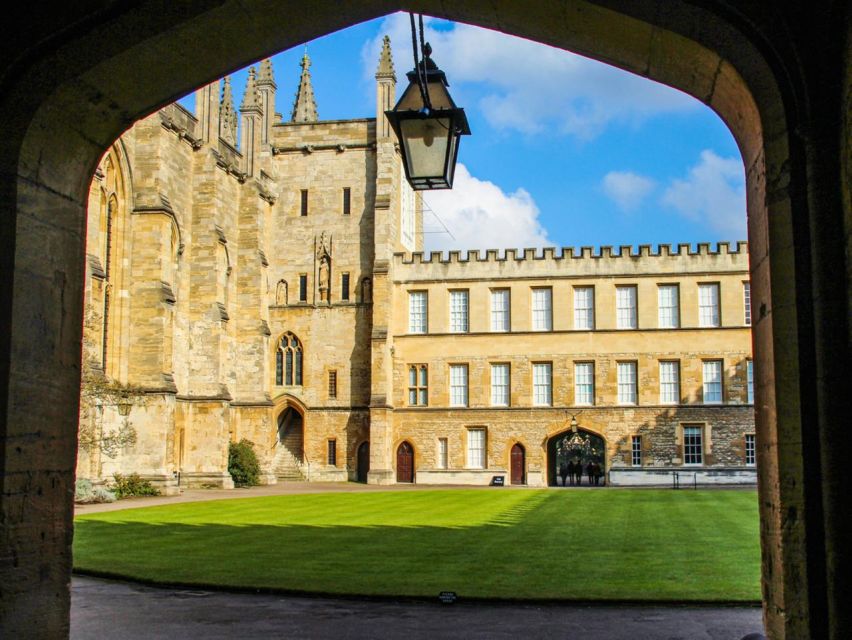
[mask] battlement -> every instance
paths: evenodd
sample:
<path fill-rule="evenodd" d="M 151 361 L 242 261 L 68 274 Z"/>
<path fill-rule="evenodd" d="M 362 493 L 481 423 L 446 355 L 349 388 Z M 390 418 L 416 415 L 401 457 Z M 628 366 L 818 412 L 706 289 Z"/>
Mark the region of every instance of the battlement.
<path fill-rule="evenodd" d="M 394 260 L 396 276 L 404 279 L 493 277 L 497 275 L 525 277 L 658 274 L 673 272 L 748 271 L 748 242 L 741 241 L 733 244 L 727 242 L 668 245 L 632 245 L 589 247 L 554 247 L 499 250 L 495 249 L 466 251 L 395 253 Z"/>

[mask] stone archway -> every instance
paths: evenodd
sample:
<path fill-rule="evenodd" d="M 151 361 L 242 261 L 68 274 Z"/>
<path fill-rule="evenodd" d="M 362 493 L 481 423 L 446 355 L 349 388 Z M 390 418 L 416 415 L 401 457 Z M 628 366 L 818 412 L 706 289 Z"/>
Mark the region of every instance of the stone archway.
<path fill-rule="evenodd" d="M 532 12 L 524 3 L 411 1 L 406 7 L 494 28 L 583 53 L 677 87 L 709 103 L 733 129 L 746 161 L 755 325 L 757 411 L 765 601 L 768 632 L 775 637 L 844 637 L 852 627 L 852 613 L 842 600 L 852 575 L 852 559 L 845 546 L 852 528 L 844 506 L 852 484 L 843 459 L 852 441 L 847 422 L 851 397 L 843 393 L 849 356 L 850 282 L 846 255 L 852 178 L 849 96 L 852 92 L 848 3 L 799 7 L 716 1 L 541 0 Z M 228 70 L 267 54 L 398 8 L 398 3 L 379 0 L 343 4 L 319 0 L 308 15 L 282 3 L 225 0 L 188 5 L 141 2 L 126 6 L 74 7 L 7 21 L 2 42 L 9 53 L 0 65 L 0 194 L 6 211 L 0 232 L 0 326 L 0 386 L 0 501 L 3 544 L 16 564 L 0 564 L 0 629 L 6 636 L 30 635 L 32 620 L 39 620 L 41 634 L 57 637 L 67 634 L 73 475 L 78 394 L 84 206 L 88 180 L 103 150 L 136 118 Z M 40 401 L 46 383 L 56 401 Z"/>
<path fill-rule="evenodd" d="M 569 470 L 573 470 L 577 464 L 582 469 L 579 473 L 582 479 L 588 477 L 588 464 L 597 464 L 604 473 L 606 469 L 606 441 L 602 436 L 586 429 L 578 428 L 576 432 L 569 429 L 560 432 L 548 438 L 547 443 L 547 469 L 549 486 L 566 486 L 575 484 L 575 480 L 569 478 Z"/>

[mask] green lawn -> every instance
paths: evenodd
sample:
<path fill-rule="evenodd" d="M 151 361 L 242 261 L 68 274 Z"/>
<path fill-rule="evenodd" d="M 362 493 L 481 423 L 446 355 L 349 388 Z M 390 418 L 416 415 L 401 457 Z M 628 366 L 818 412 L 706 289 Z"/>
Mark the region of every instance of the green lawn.
<path fill-rule="evenodd" d="M 435 596 L 444 589 L 469 597 L 647 600 L 756 601 L 760 599 L 757 497 L 754 491 L 590 490 L 579 491 L 496 489 L 312 494 L 226 500 L 134 509 L 77 517 L 73 557 L 76 569 L 160 582 L 372 595 Z"/>

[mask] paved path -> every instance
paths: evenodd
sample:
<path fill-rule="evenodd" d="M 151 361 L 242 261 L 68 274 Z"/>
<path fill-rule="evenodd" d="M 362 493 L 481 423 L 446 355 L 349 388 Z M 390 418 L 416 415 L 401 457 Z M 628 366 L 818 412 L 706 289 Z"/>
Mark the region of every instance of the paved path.
<path fill-rule="evenodd" d="M 458 603 L 452 605 L 256 595 L 159 588 L 75 576 L 72 583 L 71 638 L 77 640 L 231 639 L 241 638 L 333 640 L 401 638 L 407 640 L 454 638 L 469 640 L 521 640 L 566 638 L 609 640 L 738 640 L 749 633 L 762 631 L 760 608 L 739 608 L 549 605 Z"/>

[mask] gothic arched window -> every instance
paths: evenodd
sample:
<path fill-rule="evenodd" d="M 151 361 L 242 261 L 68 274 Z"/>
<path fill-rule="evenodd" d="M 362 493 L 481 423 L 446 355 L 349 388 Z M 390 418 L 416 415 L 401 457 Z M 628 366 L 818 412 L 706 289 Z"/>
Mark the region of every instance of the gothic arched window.
<path fill-rule="evenodd" d="M 302 386 L 303 347 L 300 341 L 294 334 L 287 332 L 281 337 L 276 354 L 276 385 L 291 385 Z"/>

